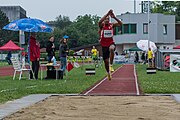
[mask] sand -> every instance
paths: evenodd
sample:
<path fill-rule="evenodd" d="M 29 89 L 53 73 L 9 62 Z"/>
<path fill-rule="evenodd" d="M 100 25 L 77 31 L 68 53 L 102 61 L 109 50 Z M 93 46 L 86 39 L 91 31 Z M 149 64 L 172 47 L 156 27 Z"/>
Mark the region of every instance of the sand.
<path fill-rule="evenodd" d="M 25 108 L 12 115 L 4 119 L 6 120 L 61 120 L 180 120 L 180 103 L 178 103 L 169 96 L 52 96 L 45 100 L 31 106 L 27 108 Z"/>

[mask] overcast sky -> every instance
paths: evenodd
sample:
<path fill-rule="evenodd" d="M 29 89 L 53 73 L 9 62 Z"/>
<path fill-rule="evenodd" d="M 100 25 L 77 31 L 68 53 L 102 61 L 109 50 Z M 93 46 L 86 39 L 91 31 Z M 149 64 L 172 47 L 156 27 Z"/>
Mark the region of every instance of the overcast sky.
<path fill-rule="evenodd" d="M 90 14 L 93 15 L 103 16 L 109 9 L 113 9 L 116 15 L 127 12 L 134 12 L 134 0 L 0 0 L 0 6 L 18 5 L 25 9 L 27 13 L 27 16 L 32 18 L 36 18 L 40 19 L 44 21 L 48 21 L 55 20 L 56 17 L 60 15 L 68 16 L 72 22 L 76 17 L 80 15 Z M 136 4 L 137 12 L 140 12 L 140 4 L 139 6 L 140 0 L 136 0 Z"/>

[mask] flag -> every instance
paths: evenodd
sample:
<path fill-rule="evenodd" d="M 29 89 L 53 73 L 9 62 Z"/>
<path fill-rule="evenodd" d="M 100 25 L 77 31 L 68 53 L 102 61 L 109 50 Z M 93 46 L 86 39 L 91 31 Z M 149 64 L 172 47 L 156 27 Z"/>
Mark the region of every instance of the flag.
<path fill-rule="evenodd" d="M 74 67 L 71 62 L 68 62 L 66 69 L 68 70 L 68 72 L 72 70 Z"/>

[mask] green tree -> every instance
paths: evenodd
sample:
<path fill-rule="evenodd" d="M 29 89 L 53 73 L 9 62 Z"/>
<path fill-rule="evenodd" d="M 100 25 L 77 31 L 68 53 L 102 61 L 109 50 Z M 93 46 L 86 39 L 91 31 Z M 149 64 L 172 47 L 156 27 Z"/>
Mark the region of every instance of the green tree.
<path fill-rule="evenodd" d="M 180 1 L 176 1 L 175 5 L 176 3 L 176 21 L 180 21 Z"/>
<path fill-rule="evenodd" d="M 67 26 L 71 25 L 72 22 L 70 20 L 68 16 L 63 16 L 59 15 L 58 18 L 57 16 L 55 21 L 50 21 L 49 24 L 50 24 L 57 28 L 62 29 L 66 28 Z"/>
<path fill-rule="evenodd" d="M 166 14 L 169 15 L 167 14 L 172 15 L 176 15 L 176 21 L 180 21 L 180 1 L 155 1 L 157 2 L 153 2 L 152 14 L 153 13 L 161 13 Z"/>
<path fill-rule="evenodd" d="M 98 41 L 98 22 L 100 18 L 101 17 L 88 15 L 87 14 L 83 16 L 78 16 L 71 26 L 68 27 L 67 32 L 68 33 L 71 35 L 72 35 L 72 39 L 75 39 L 77 43 L 77 46 L 88 45 L 88 44 L 97 43 Z"/>
<path fill-rule="evenodd" d="M 58 49 L 59 44 L 59 40 L 63 38 L 64 35 L 68 35 L 70 38 L 68 42 L 68 44 L 70 48 L 79 47 L 79 46 L 91 44 L 99 42 L 98 41 L 98 22 L 100 18 L 101 17 L 99 17 L 95 15 L 92 16 L 87 14 L 83 16 L 79 16 L 72 22 L 68 19 L 70 18 L 65 16 L 63 17 L 60 15 L 57 17 L 55 21 L 52 21 L 48 22 L 50 25 L 54 27 L 54 29 L 53 33 L 51 33 L 55 38 L 55 44 Z M 40 39 L 41 47 L 45 47 L 46 42 L 48 39 L 48 37 L 47 36 L 43 34 L 42 36 L 41 34 L 37 36 L 39 41 Z"/>
<path fill-rule="evenodd" d="M 5 14 L 0 10 L 0 45 L 2 45 L 7 42 L 7 40 L 5 36 L 7 35 L 7 32 L 2 29 L 5 25 L 9 23 L 9 21 Z"/>
<path fill-rule="evenodd" d="M 18 42 L 18 32 L 11 31 L 7 30 L 3 30 L 2 28 L 9 23 L 9 20 L 5 13 L 3 13 L 0 9 L 0 46 L 1 46 L 6 43 L 10 40 L 13 40 L 14 42 Z"/>

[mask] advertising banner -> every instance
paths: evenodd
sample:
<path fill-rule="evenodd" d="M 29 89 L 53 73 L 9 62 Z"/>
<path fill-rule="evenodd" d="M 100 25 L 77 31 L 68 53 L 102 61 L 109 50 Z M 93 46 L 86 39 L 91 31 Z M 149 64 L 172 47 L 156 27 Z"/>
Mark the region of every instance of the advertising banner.
<path fill-rule="evenodd" d="M 180 55 L 174 54 L 170 54 L 170 72 L 180 72 Z"/>

